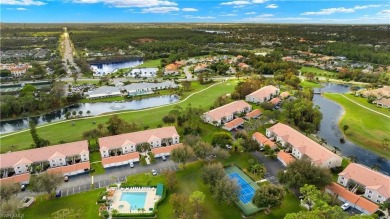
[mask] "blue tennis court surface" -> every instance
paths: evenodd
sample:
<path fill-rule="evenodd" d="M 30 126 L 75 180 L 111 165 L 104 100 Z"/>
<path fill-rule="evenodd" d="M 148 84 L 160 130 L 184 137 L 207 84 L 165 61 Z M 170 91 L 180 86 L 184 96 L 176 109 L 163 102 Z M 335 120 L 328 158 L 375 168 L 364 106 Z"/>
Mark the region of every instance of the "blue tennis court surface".
<path fill-rule="evenodd" d="M 252 187 L 252 186 L 247 183 L 238 173 L 234 172 L 235 173 L 228 174 L 229 178 L 230 178 L 237 181 L 239 188 L 240 186 L 240 190 L 239 199 L 245 204 L 250 203 L 255 193 L 255 191 Z"/>

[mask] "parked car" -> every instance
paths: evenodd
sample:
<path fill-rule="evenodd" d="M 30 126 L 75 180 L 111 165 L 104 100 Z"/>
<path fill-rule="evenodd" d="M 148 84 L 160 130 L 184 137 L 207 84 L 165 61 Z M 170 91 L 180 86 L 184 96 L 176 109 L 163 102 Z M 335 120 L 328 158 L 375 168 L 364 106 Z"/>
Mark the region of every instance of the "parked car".
<path fill-rule="evenodd" d="M 349 207 L 350 209 L 350 205 L 348 203 L 344 203 L 341 207 L 344 211 L 348 209 Z"/>
<path fill-rule="evenodd" d="M 154 169 L 152 169 L 152 174 L 153 176 L 157 175 L 157 171 Z"/>
<path fill-rule="evenodd" d="M 69 177 L 67 176 L 68 175 L 64 176 L 64 182 L 68 182 L 69 181 Z"/>
<path fill-rule="evenodd" d="M 133 162 L 129 162 L 131 163 L 129 164 L 131 168 L 134 168 L 134 163 Z"/>
<path fill-rule="evenodd" d="M 57 190 L 55 196 L 57 198 L 61 197 L 62 193 L 62 191 L 61 190 Z"/>
<path fill-rule="evenodd" d="M 21 187 L 21 191 L 25 191 L 27 186 L 26 184 L 22 184 Z"/>
<path fill-rule="evenodd" d="M 166 161 L 167 159 L 165 155 L 163 155 L 162 158 L 163 161 Z"/>

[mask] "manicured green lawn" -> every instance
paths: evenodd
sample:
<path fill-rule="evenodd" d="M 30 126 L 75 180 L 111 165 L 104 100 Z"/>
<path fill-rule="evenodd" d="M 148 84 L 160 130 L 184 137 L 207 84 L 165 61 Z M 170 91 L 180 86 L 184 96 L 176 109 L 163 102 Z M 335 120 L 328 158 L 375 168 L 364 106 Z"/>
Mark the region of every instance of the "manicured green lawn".
<path fill-rule="evenodd" d="M 94 170 L 94 172 L 91 172 L 90 175 L 97 175 L 104 174 L 105 172 L 105 170 L 101 162 L 96 162 L 98 163 L 93 163 L 91 164 L 91 168 L 95 169 Z"/>
<path fill-rule="evenodd" d="M 97 199 L 99 194 L 104 189 L 99 189 L 91 191 L 82 193 L 65 197 L 58 198 L 49 200 L 46 199 L 46 195 L 42 196 L 39 196 L 32 206 L 26 209 L 21 212 L 24 216 L 24 218 L 53 218 L 51 214 L 61 209 L 74 209 L 74 212 L 78 212 L 81 214 L 79 218 L 88 219 L 94 219 L 99 218 L 98 213 L 99 205 L 96 204 Z"/>
<path fill-rule="evenodd" d="M 267 214 L 263 213 L 265 212 L 261 212 L 251 218 L 255 219 L 279 219 L 284 218 L 285 215 L 289 213 L 299 212 L 301 209 L 300 204 L 298 199 L 294 194 L 290 193 L 287 193 L 281 205 L 276 208 L 271 210 L 271 213 Z"/>
<path fill-rule="evenodd" d="M 322 87 L 320 84 L 312 82 L 307 81 L 303 81 L 299 84 L 304 88 L 318 88 Z"/>
<path fill-rule="evenodd" d="M 101 155 L 99 151 L 95 151 L 89 154 L 89 158 L 90 162 L 101 161 Z"/>
<path fill-rule="evenodd" d="M 189 103 L 194 107 L 198 107 L 200 106 L 206 109 L 213 105 L 214 100 L 224 94 L 231 93 L 238 82 L 234 80 L 228 80 L 230 81 L 223 82 L 193 95 L 184 101 L 183 99 L 178 103 L 174 105 L 152 108 L 136 111 L 129 111 L 114 113 L 115 114 L 127 121 L 133 122 L 144 125 L 148 125 L 152 128 L 156 128 L 158 125 L 163 124 L 162 117 L 165 115 L 177 105 L 183 107 L 187 107 Z M 82 140 L 82 133 L 97 127 L 99 123 L 104 123 L 107 121 L 110 114 L 98 116 L 57 122 L 53 124 L 42 125 L 37 127 L 37 132 L 42 138 L 47 139 L 53 144 L 62 140 L 69 142 Z M 1 144 L 2 146 L 0 150 L 3 153 L 9 150 L 10 146 L 15 145 L 17 150 L 21 150 L 28 149 L 33 142 L 30 134 L 28 130 L 25 130 L 12 135 L 1 137 Z M 196 90 L 198 86 L 204 86 L 202 85 L 195 85 L 191 87 Z M 71 126 L 73 122 L 75 122 L 75 126 Z M 96 124 L 93 123 L 94 120 Z"/>
<path fill-rule="evenodd" d="M 324 70 L 312 67 L 303 67 L 299 70 L 301 70 L 302 74 L 309 72 L 313 73 L 317 76 L 332 77 L 334 77 L 337 73 Z"/>
<path fill-rule="evenodd" d="M 382 143 L 383 139 L 389 137 L 390 129 L 390 119 L 384 116 L 377 114 L 366 109 L 350 101 L 339 94 L 325 93 L 325 97 L 329 99 L 334 101 L 339 104 L 343 107 L 345 111 L 344 115 L 339 123 L 341 131 L 344 125 L 348 125 L 350 127 L 346 132 L 346 137 L 353 142 L 371 151 L 387 158 L 390 158 L 390 147 L 385 147 Z"/>
<path fill-rule="evenodd" d="M 136 67 L 139 68 L 144 67 L 142 68 L 151 67 L 157 67 L 161 65 L 161 59 L 153 59 L 155 60 L 150 60 L 146 61 L 142 64 Z"/>
<path fill-rule="evenodd" d="M 362 105 L 378 112 L 380 112 L 386 114 L 390 116 L 390 109 L 386 109 L 382 107 L 378 106 L 375 104 L 368 103 L 367 98 L 362 97 L 358 97 L 352 94 L 345 94 L 343 95 L 350 99 L 356 102 L 357 102 Z"/>

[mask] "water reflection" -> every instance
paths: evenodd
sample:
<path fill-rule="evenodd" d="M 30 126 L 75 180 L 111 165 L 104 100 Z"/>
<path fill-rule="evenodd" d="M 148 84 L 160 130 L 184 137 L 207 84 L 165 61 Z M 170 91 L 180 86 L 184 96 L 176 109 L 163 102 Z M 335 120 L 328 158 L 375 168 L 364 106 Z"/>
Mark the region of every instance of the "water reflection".
<path fill-rule="evenodd" d="M 67 112 L 71 112 L 75 111 L 78 115 L 79 111 L 83 111 L 83 116 L 87 115 L 87 111 L 91 111 L 89 115 L 98 115 L 104 113 L 112 112 L 122 110 L 136 110 L 159 106 L 177 102 L 179 99 L 179 97 L 175 95 L 167 95 L 163 96 L 142 99 L 123 102 L 111 102 L 89 103 L 85 103 L 77 104 L 58 110 L 36 117 L 31 118 L 39 125 L 65 119 L 65 115 Z M 0 133 L 7 133 L 28 128 L 28 118 L 20 119 L 6 121 L 1 121 Z"/>
<path fill-rule="evenodd" d="M 359 163 L 361 163 L 369 167 L 371 167 L 377 163 L 380 167 L 382 172 L 387 172 L 385 173 L 390 174 L 390 162 L 388 159 L 384 159 L 377 155 L 362 148 L 347 140 L 342 145 L 340 142 L 340 138 L 343 136 L 341 130 L 339 129 L 338 122 L 344 111 L 342 107 L 334 102 L 327 99 L 320 95 L 315 95 L 313 100 L 314 104 L 318 105 L 323 115 L 319 132 L 317 134 L 320 138 L 324 138 L 329 145 L 335 146 L 340 149 L 341 153 L 345 156 L 353 156 L 357 157 Z M 323 88 L 315 89 L 315 91 L 324 92 L 344 93 L 349 91 L 350 85 L 342 85 L 329 83 L 325 83 Z"/>

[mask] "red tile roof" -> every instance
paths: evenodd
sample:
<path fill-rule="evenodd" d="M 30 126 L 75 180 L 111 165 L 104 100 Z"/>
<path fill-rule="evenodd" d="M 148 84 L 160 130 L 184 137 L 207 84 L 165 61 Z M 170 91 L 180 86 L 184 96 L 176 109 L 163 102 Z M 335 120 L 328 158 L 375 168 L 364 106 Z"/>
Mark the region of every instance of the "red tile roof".
<path fill-rule="evenodd" d="M 179 143 L 179 144 L 172 145 L 170 146 L 162 147 L 154 148 L 151 150 L 153 154 L 169 153 L 174 149 L 180 147 L 184 146 L 181 144 L 183 143 Z"/>
<path fill-rule="evenodd" d="M 279 151 L 277 155 L 277 157 L 283 161 L 285 165 L 287 165 L 295 160 L 295 158 L 290 154 L 283 151 Z"/>
<path fill-rule="evenodd" d="M 166 66 L 165 67 L 165 71 L 177 71 L 178 67 L 174 64 L 170 64 Z"/>
<path fill-rule="evenodd" d="M 268 145 L 272 148 L 270 149 L 274 149 L 276 148 L 276 144 L 261 133 L 257 132 L 256 132 L 252 135 L 252 139 L 253 137 L 259 144 Z"/>
<path fill-rule="evenodd" d="M 257 109 L 253 110 L 251 112 L 247 113 L 245 117 L 248 118 L 254 118 L 260 116 L 262 114 L 261 110 Z"/>
<path fill-rule="evenodd" d="M 7 183 L 15 183 L 28 182 L 30 179 L 30 175 L 31 177 L 30 173 L 23 173 L 25 174 L 14 175 L 10 177 L 5 178 L 1 178 L 0 180 L 0 184 Z"/>
<path fill-rule="evenodd" d="M 244 124 L 245 120 L 244 122 L 244 119 L 240 118 L 237 118 L 223 125 L 229 129 L 232 129 L 237 127 L 243 124 Z"/>
<path fill-rule="evenodd" d="M 113 156 L 106 158 L 102 158 L 102 165 L 105 165 L 113 163 L 117 163 L 139 158 L 139 152 L 132 152 L 134 153 L 129 153 L 122 155 L 117 156 Z"/>
<path fill-rule="evenodd" d="M 283 92 L 279 95 L 282 99 L 284 99 L 290 96 L 289 92 L 285 91 Z"/>
<path fill-rule="evenodd" d="M 274 105 L 277 105 L 280 101 L 281 103 L 281 99 L 277 97 L 274 98 L 269 101 Z"/>
<path fill-rule="evenodd" d="M 355 163 L 350 163 L 340 174 L 339 172 L 339 176 L 342 176 L 346 179 L 351 179 L 356 182 L 363 185 L 368 189 L 376 190 L 377 191 L 383 196 L 387 199 L 390 198 L 390 177 L 379 172 L 371 169 L 365 166 Z"/>
<path fill-rule="evenodd" d="M 336 183 L 332 182 L 330 185 L 326 186 L 326 189 L 331 191 L 349 202 L 350 203 L 354 205 L 358 206 L 364 209 L 371 214 L 375 213 L 379 208 L 380 207 L 376 204 L 360 196 L 353 193 L 340 185 Z"/>
<path fill-rule="evenodd" d="M 104 148 L 111 149 L 119 148 L 123 145 L 133 142 L 134 144 L 138 144 L 147 142 L 150 140 L 157 138 L 162 139 L 171 138 L 179 136 L 174 126 L 170 126 L 168 127 L 164 127 L 160 128 L 141 131 L 123 134 L 113 136 L 103 137 L 98 139 L 99 143 L 100 149 Z"/>
<path fill-rule="evenodd" d="M 90 169 L 90 164 L 88 160 L 87 162 L 83 162 L 74 164 L 72 165 L 62 166 L 54 168 L 50 168 L 46 171 L 49 173 L 57 173 L 64 174 L 77 171 L 86 169 Z"/>
<path fill-rule="evenodd" d="M 85 139 L 84 141 L 80 141 L 51 146 L 33 149 L 14 152 L 4 153 L 6 154 L 0 154 L 0 164 L 1 168 L 5 168 L 12 167 L 18 163 L 35 162 L 46 161 L 55 154 L 59 153 L 65 156 L 71 156 L 75 155 L 88 153 L 88 143 Z"/>
<path fill-rule="evenodd" d="M 296 149 L 302 154 L 307 155 L 313 162 L 317 164 L 321 164 L 331 158 L 336 157 L 341 160 L 342 158 L 336 154 L 335 154 L 304 135 L 296 130 L 282 123 L 279 123 L 267 129 L 274 133 L 278 136 L 282 138 Z"/>
<path fill-rule="evenodd" d="M 255 91 L 248 95 L 249 96 L 253 96 L 260 100 L 263 100 L 265 98 L 270 96 L 270 95 L 275 93 L 275 92 L 279 89 L 271 85 L 269 85 L 264 87 L 263 87 Z"/>
<path fill-rule="evenodd" d="M 238 100 L 233 102 L 217 108 L 212 110 L 205 113 L 215 120 L 219 120 L 226 116 L 228 116 L 238 111 L 240 111 L 244 109 L 244 108 L 248 108 L 248 110 L 251 106 L 246 102 L 242 100 Z"/>

